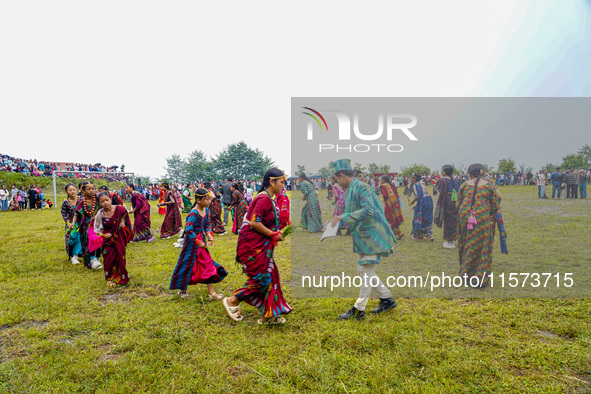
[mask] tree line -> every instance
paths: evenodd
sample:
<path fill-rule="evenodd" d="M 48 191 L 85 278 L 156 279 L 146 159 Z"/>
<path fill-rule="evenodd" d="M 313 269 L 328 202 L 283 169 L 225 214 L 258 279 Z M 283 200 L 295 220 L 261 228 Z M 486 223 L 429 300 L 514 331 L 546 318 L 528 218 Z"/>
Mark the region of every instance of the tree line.
<path fill-rule="evenodd" d="M 249 180 L 262 179 L 266 170 L 275 166 L 275 163 L 260 150 L 249 147 L 245 142 L 241 142 L 228 145 L 214 157 L 209 156 L 200 150 L 193 150 L 188 156 L 184 158 L 177 154 L 173 154 L 171 157 L 167 158 L 166 177 L 163 181 L 187 183 L 192 183 L 202 181 L 210 181 L 226 179 L 230 177 L 234 179 Z"/>

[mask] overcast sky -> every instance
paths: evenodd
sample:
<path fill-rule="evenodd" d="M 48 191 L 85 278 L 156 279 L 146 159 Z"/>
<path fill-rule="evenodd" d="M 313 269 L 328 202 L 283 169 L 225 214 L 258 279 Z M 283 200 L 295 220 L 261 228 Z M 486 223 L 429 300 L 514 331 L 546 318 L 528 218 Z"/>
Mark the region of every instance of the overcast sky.
<path fill-rule="evenodd" d="M 165 173 L 166 158 L 175 153 L 185 156 L 196 148 L 213 156 L 230 143 L 242 141 L 267 153 L 282 168 L 290 172 L 291 97 L 591 96 L 591 4 L 590 0 L 480 1 L 367 2 L 339 1 L 260 2 L 120 1 L 7 1 L 0 3 L 0 152 L 19 157 L 45 160 L 122 165 L 137 174 L 157 177 Z M 572 152 L 582 144 L 572 140 Z"/>

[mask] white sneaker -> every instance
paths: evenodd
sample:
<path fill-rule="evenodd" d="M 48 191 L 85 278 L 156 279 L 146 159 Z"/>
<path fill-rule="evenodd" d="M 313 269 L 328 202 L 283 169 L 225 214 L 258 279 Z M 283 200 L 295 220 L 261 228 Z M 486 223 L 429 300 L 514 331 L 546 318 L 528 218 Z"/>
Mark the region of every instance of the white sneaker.
<path fill-rule="evenodd" d="M 443 243 L 443 246 L 444 248 L 455 249 L 455 244 L 452 242 L 447 242 L 447 241 Z"/>
<path fill-rule="evenodd" d="M 80 262 L 77 257 L 78 256 L 73 256 L 71 259 L 71 263 L 74 265 L 80 264 Z"/>
<path fill-rule="evenodd" d="M 183 237 L 184 233 L 184 229 L 181 229 L 179 233 L 178 232 L 178 237 L 181 238 Z"/>
<path fill-rule="evenodd" d="M 225 231 L 222 233 L 216 235 L 221 236 L 223 236 L 227 234 L 227 232 Z"/>
<path fill-rule="evenodd" d="M 91 268 L 96 270 L 102 268 L 102 264 L 101 264 L 99 259 L 95 258 L 94 258 L 92 259 L 91 260 Z"/>

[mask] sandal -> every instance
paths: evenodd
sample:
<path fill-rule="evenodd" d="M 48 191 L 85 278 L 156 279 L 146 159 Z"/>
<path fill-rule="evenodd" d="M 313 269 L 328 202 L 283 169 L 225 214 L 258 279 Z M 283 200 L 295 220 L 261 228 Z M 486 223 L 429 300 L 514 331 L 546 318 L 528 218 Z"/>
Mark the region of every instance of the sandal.
<path fill-rule="evenodd" d="M 208 295 L 209 301 L 217 301 L 222 299 L 225 297 L 221 294 L 213 293 Z"/>
<path fill-rule="evenodd" d="M 107 287 L 116 287 L 117 285 L 116 283 L 111 281 L 107 281 Z"/>
<path fill-rule="evenodd" d="M 262 318 L 258 319 L 257 323 L 263 325 L 261 324 L 276 325 L 280 325 L 285 324 L 286 320 L 285 318 L 281 316 L 277 316 L 277 317 L 270 318 L 264 321 L 263 322 Z"/>
<path fill-rule="evenodd" d="M 189 297 L 188 293 L 184 292 L 182 292 L 179 290 L 177 294 L 178 294 L 180 298 L 186 299 L 190 298 Z"/>
<path fill-rule="evenodd" d="M 241 312 L 240 306 L 237 306 L 233 307 L 228 304 L 228 299 L 226 296 L 222 301 L 223 306 L 227 313 L 230 318 L 235 321 L 240 321 L 244 318 Z"/>

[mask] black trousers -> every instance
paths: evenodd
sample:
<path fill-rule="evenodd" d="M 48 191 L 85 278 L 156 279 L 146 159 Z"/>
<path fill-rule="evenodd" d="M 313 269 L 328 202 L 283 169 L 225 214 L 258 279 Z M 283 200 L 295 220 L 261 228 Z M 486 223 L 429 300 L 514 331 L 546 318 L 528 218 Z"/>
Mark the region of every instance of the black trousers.
<path fill-rule="evenodd" d="M 578 185 L 574 184 L 575 185 L 567 185 L 567 198 L 578 198 Z"/>

